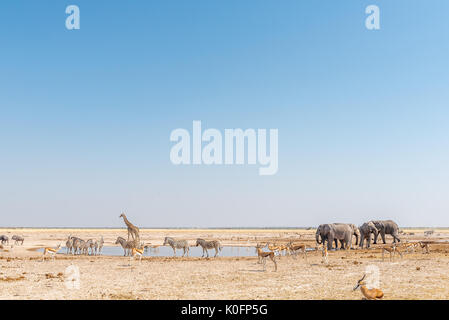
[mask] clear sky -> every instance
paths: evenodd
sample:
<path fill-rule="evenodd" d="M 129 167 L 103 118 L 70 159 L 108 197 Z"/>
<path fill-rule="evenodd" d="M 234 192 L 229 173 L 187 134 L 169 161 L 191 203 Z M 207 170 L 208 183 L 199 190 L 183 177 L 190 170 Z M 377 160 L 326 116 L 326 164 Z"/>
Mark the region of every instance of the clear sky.
<path fill-rule="evenodd" d="M 449 0 L 346 1 L 324 0 L 243 0 L 61 1 L 14 1 L 0 2 L 0 226 L 122 227 L 119 215 L 124 210 L 132 222 L 141 227 L 311 226 L 329 222 L 350 222 L 358 224 L 371 219 L 393 218 L 400 226 L 449 226 Z M 174 166 L 170 161 L 170 132 L 178 127 L 192 130 L 192 120 L 201 120 L 204 128 L 277 128 L 279 132 L 279 172 L 272 176 L 258 176 L 258 166 Z M 81 30 L 65 29 L 65 7 L 72 4 L 78 5 L 81 12 Z M 381 30 L 371 31 L 365 28 L 365 7 L 371 4 L 379 5 Z"/>

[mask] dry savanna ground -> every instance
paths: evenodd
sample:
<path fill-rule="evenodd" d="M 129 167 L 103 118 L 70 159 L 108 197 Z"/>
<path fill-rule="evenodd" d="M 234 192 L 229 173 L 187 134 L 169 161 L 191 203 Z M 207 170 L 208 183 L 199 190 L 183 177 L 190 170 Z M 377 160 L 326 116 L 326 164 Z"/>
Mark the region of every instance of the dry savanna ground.
<path fill-rule="evenodd" d="M 65 243 L 68 235 L 75 235 L 84 239 L 104 237 L 105 245 L 112 246 L 117 236 L 126 237 L 126 229 L 0 229 L 0 233 L 10 237 L 15 234 L 25 236 L 24 245 L 5 245 L 0 251 L 0 299 L 361 299 L 361 291 L 351 291 L 357 281 L 368 270 L 379 270 L 380 286 L 387 299 L 449 299 L 449 244 L 432 244 L 430 254 L 423 254 L 420 249 L 414 253 L 406 253 L 390 262 L 388 255 L 383 262 L 379 245 L 368 249 L 329 251 L 329 264 L 322 263 L 321 252 L 309 252 L 308 258 L 283 256 L 277 258 L 278 269 L 275 273 L 272 261 L 267 261 L 266 272 L 255 257 L 182 258 L 145 256 L 140 263 L 121 256 L 77 256 L 58 254 L 55 259 L 41 260 L 42 253 L 36 249 Z M 142 240 L 153 245 L 161 245 L 165 236 L 188 239 L 193 245 L 196 238 L 219 239 L 223 245 L 254 246 L 258 243 L 268 242 L 285 243 L 291 240 L 315 247 L 314 230 L 291 229 L 286 230 L 151 230 L 141 229 Z M 406 230 L 402 235 L 403 240 L 411 241 L 422 240 L 440 241 L 449 240 L 449 230 L 436 230 L 432 236 L 424 236 L 424 230 Z M 79 288 L 73 288 L 67 267 L 75 265 L 80 273 Z M 387 243 L 393 240 L 387 235 Z"/>

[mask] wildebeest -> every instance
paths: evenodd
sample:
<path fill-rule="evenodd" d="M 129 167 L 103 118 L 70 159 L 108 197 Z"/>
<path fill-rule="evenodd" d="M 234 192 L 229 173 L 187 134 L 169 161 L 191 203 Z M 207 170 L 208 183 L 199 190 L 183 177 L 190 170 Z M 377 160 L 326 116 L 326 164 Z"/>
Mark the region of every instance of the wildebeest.
<path fill-rule="evenodd" d="M 203 254 L 202 257 L 204 257 L 204 253 L 208 254 L 207 255 L 207 257 L 209 257 L 208 250 L 214 248 L 215 250 L 215 258 L 218 254 L 218 252 L 222 250 L 222 247 L 219 241 L 215 240 L 209 241 L 203 240 L 205 239 L 198 238 L 196 242 L 196 246 L 201 246 L 203 250 Z"/>
<path fill-rule="evenodd" d="M 1 244 L 5 244 L 5 243 L 9 244 L 9 238 L 5 235 L 0 235 L 0 240 Z"/>
<path fill-rule="evenodd" d="M 23 245 L 24 239 L 22 236 L 14 235 L 13 235 L 11 239 L 14 240 L 16 245 L 18 245 L 20 243 L 22 245 Z"/>

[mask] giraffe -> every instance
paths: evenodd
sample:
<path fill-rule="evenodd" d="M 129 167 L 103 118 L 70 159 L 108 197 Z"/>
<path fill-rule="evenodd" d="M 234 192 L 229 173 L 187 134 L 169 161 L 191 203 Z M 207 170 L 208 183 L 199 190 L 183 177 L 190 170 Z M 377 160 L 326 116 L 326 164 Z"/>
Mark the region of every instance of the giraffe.
<path fill-rule="evenodd" d="M 135 226 L 129 221 L 124 213 L 123 213 L 118 217 L 123 218 L 123 219 L 127 227 L 128 235 L 128 240 L 129 242 L 130 234 L 135 242 L 136 241 L 137 244 L 139 240 L 139 229 Z"/>

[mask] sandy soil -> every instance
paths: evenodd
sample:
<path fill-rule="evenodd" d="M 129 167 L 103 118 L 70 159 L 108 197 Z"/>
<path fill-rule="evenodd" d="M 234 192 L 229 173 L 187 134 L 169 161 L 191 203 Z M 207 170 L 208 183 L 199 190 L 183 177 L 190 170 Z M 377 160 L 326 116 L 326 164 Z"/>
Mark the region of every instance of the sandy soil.
<path fill-rule="evenodd" d="M 361 291 L 351 291 L 357 281 L 366 271 L 378 268 L 380 284 L 386 299 L 449 299 L 449 244 L 433 244 L 429 255 L 420 252 L 404 254 L 402 259 L 397 256 L 391 263 L 387 255 L 384 262 L 378 245 L 368 250 L 330 251 L 328 265 L 322 263 L 321 252 L 309 252 L 307 262 L 301 257 L 295 258 L 287 256 L 278 257 L 278 271 L 274 272 L 274 265 L 268 260 L 265 272 L 255 257 L 182 258 L 144 257 L 140 263 L 125 257 L 57 255 L 55 260 L 49 259 L 42 261 L 42 253 L 35 250 L 43 247 L 64 244 L 68 235 L 75 235 L 84 239 L 104 237 L 107 245 L 113 245 L 117 236 L 126 237 L 126 229 L 0 229 L 0 233 L 10 237 L 15 234 L 25 236 L 24 245 L 5 245 L 0 251 L 0 299 L 361 299 Z M 187 239 L 193 244 L 195 238 L 218 239 L 225 245 L 236 245 L 253 246 L 258 242 L 269 242 L 283 243 L 291 239 L 315 247 L 313 230 L 149 230 L 141 229 L 142 240 L 153 245 L 161 245 L 165 236 L 170 236 Z M 449 229 L 436 230 L 432 236 L 424 236 L 423 230 L 405 230 L 402 239 L 410 241 L 422 239 L 439 241 L 449 240 Z M 74 282 L 70 282 L 70 265 L 76 266 L 80 273 L 79 289 L 73 287 Z M 387 236 L 387 242 L 392 242 L 391 238 Z"/>

